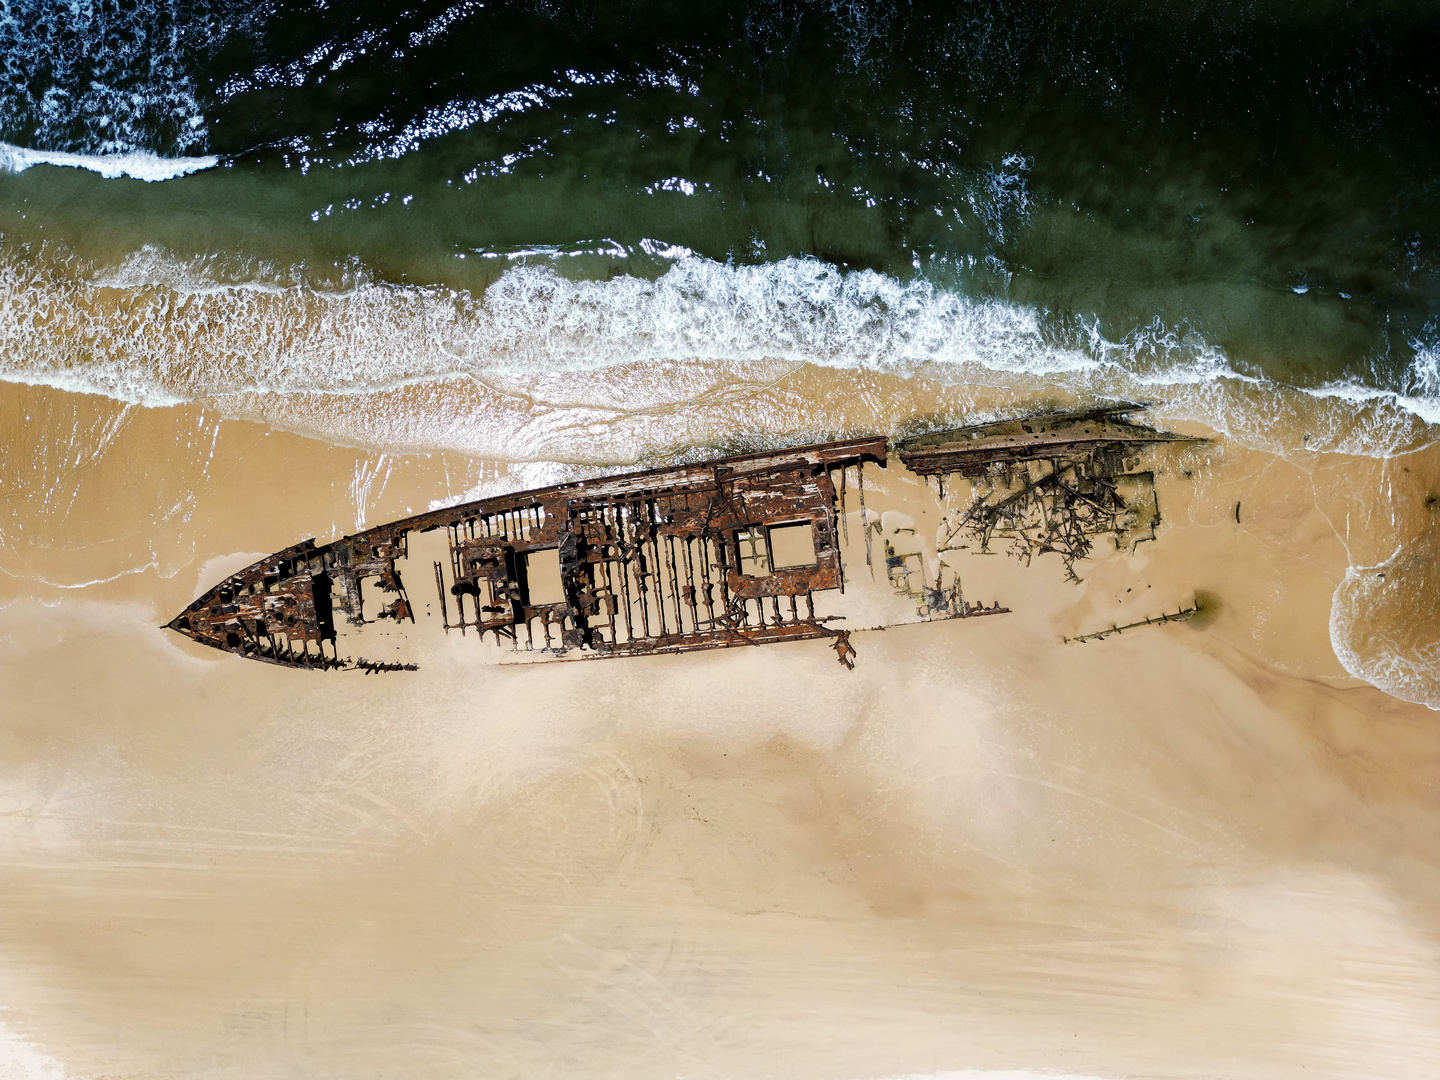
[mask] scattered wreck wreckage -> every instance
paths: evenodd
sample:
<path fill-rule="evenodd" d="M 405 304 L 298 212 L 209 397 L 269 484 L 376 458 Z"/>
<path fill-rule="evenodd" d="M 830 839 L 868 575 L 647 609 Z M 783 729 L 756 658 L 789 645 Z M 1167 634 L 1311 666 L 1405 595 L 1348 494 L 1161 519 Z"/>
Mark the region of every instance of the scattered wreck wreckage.
<path fill-rule="evenodd" d="M 434 510 L 317 546 L 311 539 L 276 553 L 224 579 L 166 625 L 198 642 L 248 658 L 291 667 L 388 672 L 417 666 L 341 656 L 337 619 L 357 628 L 387 620 L 415 623 L 414 580 L 403 580 L 396 561 L 409 562 L 410 536 L 446 529 L 448 559 L 432 566 L 442 628 L 508 643 L 516 650 L 576 658 L 656 654 L 826 638 L 845 667 L 854 667 L 850 633 L 817 609 L 817 595 L 845 588 L 841 551 L 849 469 L 856 473 L 868 564 L 872 559 L 871 526 L 864 511 L 864 465 L 887 465 L 887 439 L 871 437 L 751 454 L 557 485 Z M 1097 533 L 1135 527 L 1125 516 L 1136 513 L 1120 487 L 1139 475 L 1137 453 L 1148 445 L 1182 438 L 1119 419 L 1138 405 L 1091 412 L 1035 417 L 929 434 L 899 444 L 899 457 L 914 473 L 941 479 L 958 473 L 979 485 L 973 502 L 949 532 L 987 545 L 995 536 L 1081 559 Z M 956 578 L 949 588 L 917 584 L 906 557 L 887 553 L 887 575 L 897 591 L 916 599 L 918 618 L 928 621 L 1005 613 L 997 600 L 987 607 L 965 601 Z"/>
<path fill-rule="evenodd" d="M 1198 600 L 1187 607 L 1180 607 L 1173 613 L 1165 613 L 1121 625 L 1113 624 L 1109 627 L 1101 630 L 1062 639 L 1067 644 L 1084 643 L 1101 640 L 1112 635 L 1120 634 L 1127 630 L 1187 621 L 1200 613 L 1201 608 Z"/>
<path fill-rule="evenodd" d="M 936 476 L 943 497 L 945 479 L 956 474 L 971 484 L 969 504 L 950 520 L 940 550 L 974 549 L 989 554 L 992 540 L 1008 541 L 1010 553 L 1028 562 L 1036 553 L 1060 553 L 1068 576 L 1075 580 L 1073 562 L 1088 557 L 1096 537 L 1112 535 L 1118 548 L 1154 538 L 1160 516 L 1153 471 L 1141 469 L 1143 451 L 1156 443 L 1201 441 L 1128 422 L 1123 415 L 1143 407 L 1127 403 L 1088 411 L 1028 417 L 934 433 L 906 440 L 896 449 L 905 466 L 920 476 Z"/>

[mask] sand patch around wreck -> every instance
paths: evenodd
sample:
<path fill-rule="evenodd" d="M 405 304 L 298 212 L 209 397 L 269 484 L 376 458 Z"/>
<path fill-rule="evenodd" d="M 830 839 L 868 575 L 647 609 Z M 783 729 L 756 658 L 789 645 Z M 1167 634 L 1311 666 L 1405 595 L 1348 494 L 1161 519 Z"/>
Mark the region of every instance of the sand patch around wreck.
<path fill-rule="evenodd" d="M 1282 459 L 1223 440 L 1164 464 L 1160 539 L 1082 565 L 1083 585 L 1067 584 L 1057 560 L 992 557 L 965 571 L 967 596 L 1004 601 L 1012 615 L 859 635 L 857 670 L 845 673 L 822 642 L 615 662 L 503 668 L 449 662 L 401 676 L 288 672 L 212 653 L 155 628 L 193 598 L 198 575 L 328 529 L 349 531 L 494 485 L 545 482 L 567 467 L 384 455 L 329 445 L 195 410 L 130 410 L 103 400 L 5 386 L 8 403 L 66 412 L 79 436 L 55 467 L 20 468 L 23 433 L 5 445 L 7 477 L 31 485 L 6 524 L 0 646 L 5 802 L 0 939 L 9 1030 L 72 1075 L 489 1075 L 874 1077 L 962 1069 L 1041 1069 L 1102 1076 L 1428 1076 L 1440 1061 L 1440 869 L 1433 849 L 1440 736 L 1431 714 L 1351 678 L 1328 645 L 1328 605 L 1352 561 L 1384 558 L 1401 523 L 1376 500 L 1386 481 L 1425 487 L 1434 460 Z M 934 490 L 895 473 L 867 470 L 867 508 L 923 521 Z M 1199 592 L 1208 617 L 1075 646 L 1062 638 L 1166 611 Z M 847 569 L 866 575 L 852 516 Z"/>

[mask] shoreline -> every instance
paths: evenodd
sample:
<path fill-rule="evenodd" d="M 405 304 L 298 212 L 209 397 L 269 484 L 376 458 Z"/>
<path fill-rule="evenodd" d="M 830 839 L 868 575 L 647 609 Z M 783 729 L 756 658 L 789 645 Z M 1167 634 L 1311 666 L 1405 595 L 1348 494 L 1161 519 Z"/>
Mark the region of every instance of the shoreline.
<path fill-rule="evenodd" d="M 1156 478 L 1162 518 L 1157 540 L 1079 564 L 1082 584 L 1066 583 L 1058 557 L 971 559 L 965 595 L 1001 599 L 1011 614 L 862 634 L 852 673 L 820 642 L 542 667 L 476 664 L 473 639 L 412 674 L 292 672 L 216 653 L 155 628 L 230 568 L 310 535 L 347 533 L 446 501 L 574 477 L 581 467 L 355 451 L 187 406 L 157 411 L 11 385 L 0 387 L 6 481 L 19 486 L 0 550 L 6 803 L 0 826 L 12 886 L 0 903 L 8 1029 L 77 1077 L 109 1072 L 276 1076 L 296 1068 L 462 1076 L 479 1050 L 521 1072 L 668 1077 L 704 1066 L 728 1074 L 815 1078 L 993 1069 L 1174 1077 L 1376 1076 L 1440 1062 L 1440 867 L 1432 847 L 1440 803 L 1427 779 L 1440 760 L 1435 714 L 1355 680 L 1330 650 L 1329 610 L 1348 570 L 1427 533 L 1413 513 L 1440 472 L 1435 448 L 1392 460 L 1305 452 L 1286 460 L 1220 436 L 1193 458 L 1165 457 Z M 924 528 L 936 496 L 918 477 L 867 469 L 867 508 L 891 530 Z M 1067 635 L 1170 610 L 1198 592 L 1216 598 L 1208 617 L 1071 647 Z M 797 411 L 851 388 L 859 400 L 890 383 L 809 374 L 787 390 Z M 851 491 L 848 574 L 865 573 Z M 920 387 L 911 398 L 865 407 L 927 412 Z M 743 398 L 691 425 L 700 431 L 751 403 Z"/>

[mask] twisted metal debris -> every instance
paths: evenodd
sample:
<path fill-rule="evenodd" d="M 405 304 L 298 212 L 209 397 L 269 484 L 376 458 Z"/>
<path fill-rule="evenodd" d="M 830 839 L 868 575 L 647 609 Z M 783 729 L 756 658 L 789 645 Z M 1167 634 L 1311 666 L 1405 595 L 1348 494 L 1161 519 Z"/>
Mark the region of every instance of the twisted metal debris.
<path fill-rule="evenodd" d="M 408 562 L 410 536 L 445 529 L 449 557 L 432 568 L 443 629 L 501 642 L 518 651 L 582 658 L 656 654 L 828 637 L 842 666 L 854 668 L 850 631 L 828 625 L 839 617 L 820 613 L 816 597 L 845 587 L 840 548 L 848 470 L 856 470 L 864 522 L 864 465 L 887 466 L 887 439 L 869 437 L 630 473 L 491 498 L 418 515 L 317 546 L 309 539 L 249 566 L 214 586 L 166 625 L 198 642 L 247 658 L 295 668 L 381 672 L 416 670 L 416 664 L 350 658 L 339 653 L 337 616 L 356 628 L 390 619 L 397 626 L 415 622 L 415 603 L 397 562 Z M 977 493 L 949 537 L 970 536 L 985 550 L 993 538 L 1006 538 L 1026 552 L 1059 551 L 1069 563 L 1088 554 L 1094 535 L 1139 528 L 1135 501 L 1121 485 L 1151 476 L 1134 470 L 1143 446 L 1183 438 L 1120 421 L 1127 406 L 939 432 L 900 444 L 900 459 L 920 476 L 961 474 L 971 480 Z M 913 584 L 912 571 L 887 543 L 887 574 L 896 587 L 915 598 L 921 620 L 962 619 L 1008 611 L 965 601 L 958 586 Z M 866 562 L 871 563 L 870 526 L 865 524 Z"/>

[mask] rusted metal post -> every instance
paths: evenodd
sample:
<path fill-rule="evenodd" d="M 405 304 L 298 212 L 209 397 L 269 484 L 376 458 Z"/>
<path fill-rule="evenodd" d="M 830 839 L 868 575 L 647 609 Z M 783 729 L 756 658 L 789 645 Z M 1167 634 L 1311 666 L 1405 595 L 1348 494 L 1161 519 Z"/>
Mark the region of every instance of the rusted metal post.
<path fill-rule="evenodd" d="M 450 627 L 448 620 L 448 611 L 443 580 L 442 564 L 436 560 L 434 567 L 439 603 L 441 609 L 443 629 L 448 633 Z"/>
<path fill-rule="evenodd" d="M 866 545 L 866 565 L 870 568 L 872 579 L 874 575 L 872 556 L 872 538 L 865 505 L 864 470 L 863 458 L 857 465 L 857 475 L 862 521 Z"/>

